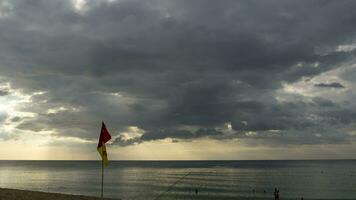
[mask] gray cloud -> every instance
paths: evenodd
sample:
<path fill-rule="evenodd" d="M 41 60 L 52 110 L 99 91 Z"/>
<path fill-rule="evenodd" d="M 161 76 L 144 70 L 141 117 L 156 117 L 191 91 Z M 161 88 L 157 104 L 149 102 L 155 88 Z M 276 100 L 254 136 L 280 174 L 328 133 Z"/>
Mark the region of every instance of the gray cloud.
<path fill-rule="evenodd" d="M 14 117 L 10 119 L 12 122 L 17 122 L 21 121 L 21 118 L 17 116 L 18 117 Z"/>
<path fill-rule="evenodd" d="M 7 90 L 0 90 L 0 96 L 5 96 L 10 94 L 11 93 Z"/>
<path fill-rule="evenodd" d="M 331 83 L 322 83 L 314 84 L 315 87 L 328 88 L 344 88 L 346 87 L 341 84 L 342 83 L 333 82 Z"/>
<path fill-rule="evenodd" d="M 337 125 L 351 123 L 356 117 L 347 111 L 350 105 L 340 105 L 327 99 L 317 98 L 310 102 L 280 102 L 276 100 L 276 91 L 281 88 L 282 82 L 293 83 L 304 77 L 312 77 L 333 69 L 354 59 L 354 52 L 339 52 L 331 51 L 338 45 L 354 41 L 356 28 L 354 24 L 356 14 L 352 9 L 356 2 L 312 1 L 302 3 L 295 1 L 154 1 L 88 1 L 88 10 L 81 12 L 76 11 L 69 0 L 35 1 L 16 0 L 8 2 L 11 6 L 7 16 L 0 19 L 0 64 L 1 76 L 9 82 L 13 88 L 28 93 L 44 90 L 48 93 L 31 97 L 31 104 L 21 107 L 21 111 L 37 113 L 37 117 L 21 120 L 18 129 L 35 131 L 55 130 L 59 136 L 70 136 L 96 140 L 101 120 L 105 121 L 115 135 L 129 126 L 138 126 L 146 131 L 142 137 L 126 141 L 120 135 L 114 143 L 125 146 L 141 142 L 168 138 L 189 139 L 204 137 L 219 139 L 242 137 L 248 132 L 267 132 L 263 141 L 269 141 L 269 130 L 280 130 L 287 134 L 271 138 L 278 143 L 302 143 L 303 132 L 321 126 L 328 130 L 337 130 Z M 332 133 L 320 131 L 321 137 L 316 137 L 311 143 L 338 141 Z M 230 121 L 235 132 L 232 137 L 218 129 Z M 340 83 L 320 84 L 316 87 L 343 87 Z M 53 113 L 47 111 L 58 107 L 75 108 Z M 197 127 L 197 130 L 182 130 L 187 126 Z M 344 135 L 340 134 L 340 139 L 345 139 Z"/>
<path fill-rule="evenodd" d="M 222 132 L 216 129 L 212 128 L 201 128 L 195 131 L 182 130 L 172 129 L 168 130 L 166 129 L 150 131 L 143 134 L 142 136 L 133 138 L 127 139 L 120 135 L 116 138 L 115 139 L 112 144 L 122 146 L 126 146 L 135 144 L 139 144 L 143 142 L 148 141 L 163 139 L 171 138 L 172 142 L 176 142 L 180 141 L 176 139 L 183 139 L 183 140 L 207 137 L 213 138 L 220 139 L 224 136 Z"/>

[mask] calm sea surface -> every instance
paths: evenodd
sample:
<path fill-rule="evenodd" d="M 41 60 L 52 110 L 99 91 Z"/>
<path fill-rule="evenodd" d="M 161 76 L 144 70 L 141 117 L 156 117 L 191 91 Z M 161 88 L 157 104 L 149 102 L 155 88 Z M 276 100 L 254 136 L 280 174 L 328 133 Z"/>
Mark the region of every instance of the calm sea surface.
<path fill-rule="evenodd" d="M 356 199 L 356 160 L 340 160 L 338 161 L 111 161 L 105 172 L 105 197 L 120 198 L 124 200 L 152 200 L 161 195 L 158 199 L 169 199 L 173 200 L 182 199 L 273 199 L 273 189 L 279 187 L 281 199 L 300 199 L 303 195 L 304 199 Z M 0 187 L 31 190 L 98 196 L 100 195 L 101 175 L 101 163 L 97 161 L 0 161 Z M 196 188 L 199 194 L 195 194 Z"/>

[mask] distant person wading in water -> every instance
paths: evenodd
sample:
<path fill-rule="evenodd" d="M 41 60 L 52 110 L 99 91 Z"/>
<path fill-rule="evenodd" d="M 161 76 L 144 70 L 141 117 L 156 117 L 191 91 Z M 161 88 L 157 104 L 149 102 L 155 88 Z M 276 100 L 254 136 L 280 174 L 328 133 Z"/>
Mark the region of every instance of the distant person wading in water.
<path fill-rule="evenodd" d="M 276 187 L 274 192 L 275 200 L 280 200 L 279 193 L 279 189 L 278 191 Z"/>

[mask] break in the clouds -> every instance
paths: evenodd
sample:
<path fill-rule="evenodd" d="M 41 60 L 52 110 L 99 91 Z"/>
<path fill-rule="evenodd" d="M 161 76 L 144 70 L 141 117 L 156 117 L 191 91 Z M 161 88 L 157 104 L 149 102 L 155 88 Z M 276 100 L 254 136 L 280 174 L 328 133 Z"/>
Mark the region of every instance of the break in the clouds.
<path fill-rule="evenodd" d="M 58 138 L 76 138 L 86 141 L 96 141 L 101 120 L 106 121 L 115 138 L 113 144 L 124 146 L 138 145 L 150 141 L 171 139 L 175 142 L 195 140 L 201 138 L 223 141 L 237 139 L 249 145 L 285 145 L 342 144 L 352 143 L 355 137 L 356 106 L 355 102 L 356 81 L 355 62 L 356 16 L 354 9 L 356 1 L 287 1 L 282 0 L 260 1 L 185 1 L 87 0 L 2 0 L 0 4 L 0 103 L 0 133 L 7 139 L 20 138 L 27 134 L 38 134 Z M 343 90 L 322 90 L 322 88 L 342 88 Z"/>

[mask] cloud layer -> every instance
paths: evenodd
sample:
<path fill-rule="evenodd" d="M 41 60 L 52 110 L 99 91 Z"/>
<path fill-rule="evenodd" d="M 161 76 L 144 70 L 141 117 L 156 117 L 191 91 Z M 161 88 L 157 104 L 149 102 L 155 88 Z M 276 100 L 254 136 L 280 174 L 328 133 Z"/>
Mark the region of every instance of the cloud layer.
<path fill-rule="evenodd" d="M 72 137 L 95 141 L 101 120 L 106 121 L 116 138 L 113 144 L 124 146 L 138 144 L 148 141 L 172 138 L 176 142 L 204 137 L 219 140 L 241 139 L 252 145 L 340 144 L 353 142 L 354 138 L 353 130 L 356 115 L 353 91 L 356 77 L 345 69 L 354 73 L 354 44 L 356 35 L 354 1 L 310 1 L 301 3 L 297 1 L 153 1 L 90 1 L 40 0 L 12 0 L 2 2 L 0 8 L 0 79 L 5 89 L 0 89 L 0 97 L 5 102 L 18 101 L 12 113 L 4 108 L 0 117 L 0 122 L 19 131 L 39 133 L 46 131 L 57 137 Z M 2 134 L 6 134 L 6 128 L 2 128 Z"/>

